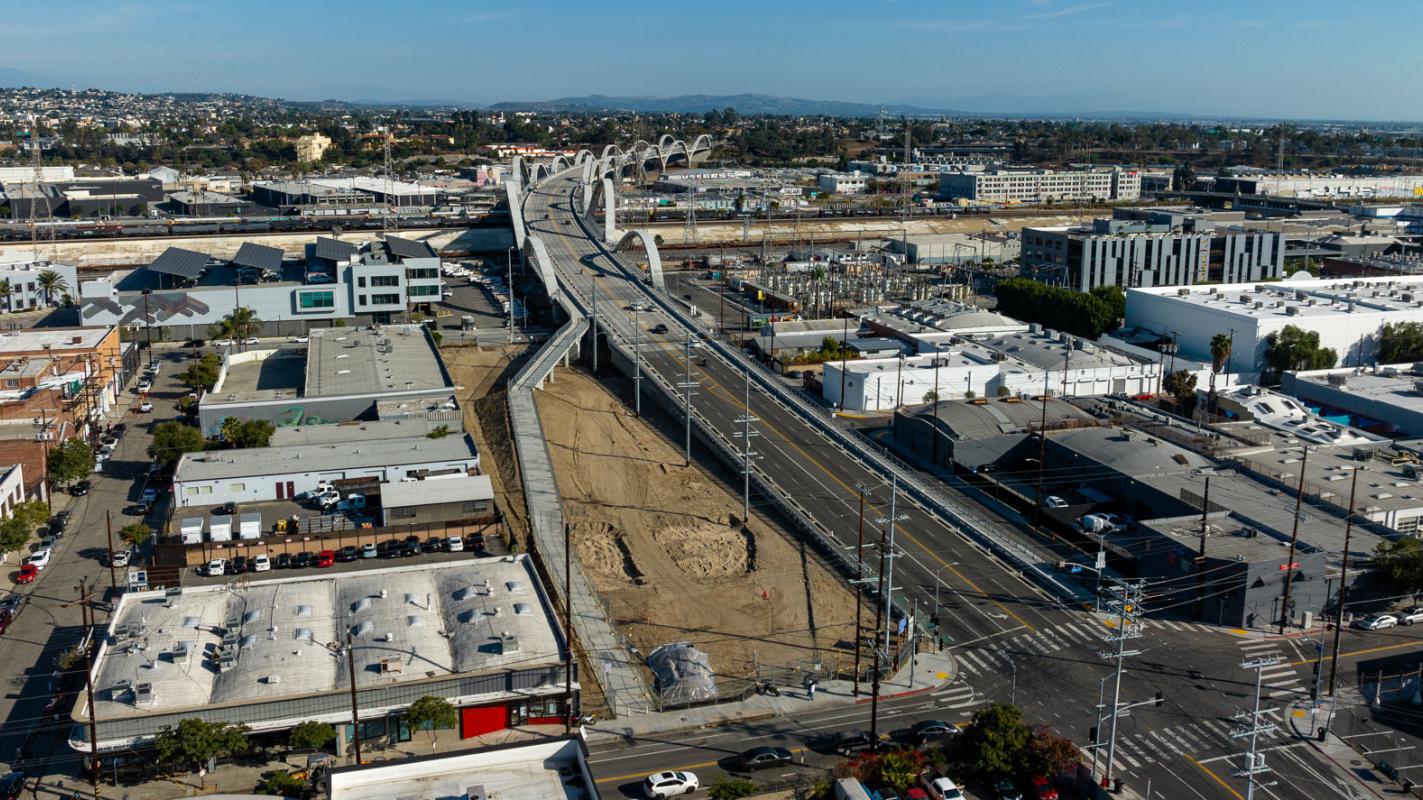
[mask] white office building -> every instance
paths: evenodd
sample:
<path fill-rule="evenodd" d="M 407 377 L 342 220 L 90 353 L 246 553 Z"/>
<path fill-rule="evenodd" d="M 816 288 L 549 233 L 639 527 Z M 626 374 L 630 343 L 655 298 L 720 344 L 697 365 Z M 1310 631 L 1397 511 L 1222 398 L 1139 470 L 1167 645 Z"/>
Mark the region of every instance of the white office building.
<path fill-rule="evenodd" d="M 867 189 L 872 176 L 857 172 L 849 173 L 828 173 L 818 176 L 817 185 L 821 192 L 840 194 L 863 194 Z"/>
<path fill-rule="evenodd" d="M 947 171 L 940 174 L 940 194 L 947 199 L 992 203 L 1046 203 L 1070 201 L 1086 201 L 1131 200 L 1140 197 L 1141 177 L 1139 171 L 1114 168 L 1059 171 L 1046 169 L 1008 168 L 994 168 L 981 171 Z"/>

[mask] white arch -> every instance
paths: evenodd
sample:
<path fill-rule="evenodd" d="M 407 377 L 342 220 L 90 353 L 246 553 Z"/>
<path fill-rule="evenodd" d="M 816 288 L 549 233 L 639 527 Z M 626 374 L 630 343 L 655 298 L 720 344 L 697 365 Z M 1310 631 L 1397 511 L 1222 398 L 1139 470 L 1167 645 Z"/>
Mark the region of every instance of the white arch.
<path fill-rule="evenodd" d="M 530 185 L 540 182 L 548 177 L 550 173 L 548 167 L 542 163 L 538 163 L 534 165 L 530 178 Z"/>
<path fill-rule="evenodd" d="M 689 149 L 689 158 L 693 154 L 702 149 L 709 151 L 712 147 L 713 139 L 707 134 L 701 134 L 694 138 Z"/>
<path fill-rule="evenodd" d="M 609 243 L 615 242 L 617 236 L 616 227 L 616 198 L 615 185 L 611 177 L 604 176 L 600 182 L 604 213 L 604 242 Z"/>
<path fill-rule="evenodd" d="M 549 164 L 548 170 L 550 174 L 555 174 L 568 169 L 571 165 L 567 158 L 562 155 L 558 155 L 553 158 Z"/>
<path fill-rule="evenodd" d="M 603 150 L 600 160 L 607 160 L 612 153 L 620 156 L 624 155 L 624 151 L 616 144 L 608 144 Z"/>
<path fill-rule="evenodd" d="M 511 222 L 518 248 L 522 251 L 525 245 L 526 230 L 521 205 L 520 188 L 516 172 L 511 175 L 509 180 L 504 181 Z"/>
<path fill-rule="evenodd" d="M 527 241 L 532 252 L 532 258 L 539 273 L 551 302 L 556 303 L 562 294 L 553 269 L 553 263 L 549 256 L 542 239 L 536 235 L 529 235 Z"/>
<path fill-rule="evenodd" d="M 511 169 L 511 174 L 516 175 L 521 185 L 528 185 L 531 183 L 530 178 L 530 170 L 528 162 L 520 155 L 516 155 L 512 158 Z"/>
<path fill-rule="evenodd" d="M 664 134 L 658 139 L 657 146 L 660 148 L 664 148 L 669 146 L 676 141 L 673 136 L 669 134 Z"/>
<path fill-rule="evenodd" d="M 585 148 L 578 151 L 574 159 L 574 165 L 581 165 L 586 161 L 594 159 L 593 153 L 589 150 Z"/>
<path fill-rule="evenodd" d="M 635 239 L 640 240 L 647 255 L 651 283 L 657 289 L 665 292 L 666 288 L 662 265 L 654 237 L 649 231 L 642 229 L 634 229 L 623 233 L 613 248 L 614 252 L 621 252 L 629 242 Z"/>

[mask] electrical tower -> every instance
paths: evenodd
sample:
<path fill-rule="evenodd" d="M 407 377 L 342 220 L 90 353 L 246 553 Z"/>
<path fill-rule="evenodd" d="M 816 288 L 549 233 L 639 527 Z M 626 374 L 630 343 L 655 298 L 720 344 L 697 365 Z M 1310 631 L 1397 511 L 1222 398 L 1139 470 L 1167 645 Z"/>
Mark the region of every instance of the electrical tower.
<path fill-rule="evenodd" d="M 693 379 L 692 368 L 692 349 L 700 345 L 697 339 L 690 335 L 684 344 L 685 356 L 685 378 L 677 387 L 684 391 L 685 443 L 685 455 L 686 466 L 690 467 L 692 420 L 693 412 L 691 400 L 694 390 L 699 387 L 699 383 Z"/>
<path fill-rule="evenodd" d="M 1124 661 L 1128 658 L 1139 655 L 1141 651 L 1125 649 L 1126 641 L 1142 637 L 1142 626 L 1138 619 L 1142 612 L 1141 605 L 1145 585 L 1143 581 L 1117 581 L 1108 591 L 1112 598 L 1104 603 L 1105 607 L 1116 614 L 1116 625 L 1102 640 L 1109 645 L 1114 644 L 1116 649 L 1099 653 L 1104 660 L 1115 661 L 1115 675 L 1110 734 L 1105 769 L 1102 780 L 1102 786 L 1107 787 L 1111 779 L 1114 762 L 1118 717 L 1123 709 L 1120 697 Z"/>
<path fill-rule="evenodd" d="M 695 171 L 692 176 L 691 191 L 684 222 L 684 240 L 694 244 L 697 240 L 697 225 L 696 210 L 699 184 Z"/>
<path fill-rule="evenodd" d="M 396 220 L 396 207 L 393 197 L 394 187 L 392 177 L 391 142 L 391 132 L 388 124 L 383 129 L 384 190 L 386 206 L 382 221 L 382 229 L 385 234 L 393 233 L 399 230 Z"/>
<path fill-rule="evenodd" d="M 1243 661 L 1240 665 L 1241 669 L 1256 670 L 1254 710 L 1236 715 L 1236 719 L 1249 723 L 1230 734 L 1232 739 L 1249 738 L 1249 749 L 1246 755 L 1246 762 L 1243 768 L 1233 771 L 1233 776 L 1246 778 L 1247 782 L 1246 800 L 1253 800 L 1254 791 L 1257 785 L 1264 787 L 1274 784 L 1257 784 L 1255 776 L 1272 771 L 1265 765 L 1265 754 L 1258 751 L 1258 739 L 1260 734 L 1273 732 L 1277 727 L 1272 723 L 1261 724 L 1260 717 L 1262 713 L 1260 709 L 1262 686 L 1262 676 L 1265 669 L 1283 662 L 1280 656 L 1269 656 Z"/>
<path fill-rule="evenodd" d="M 34 257 L 37 261 L 46 257 L 41 251 L 43 245 L 45 253 L 52 255 L 54 238 L 52 211 L 48 195 L 44 187 L 42 156 L 42 147 L 37 128 L 37 117 L 31 114 L 29 129 L 29 139 L 32 180 L 32 193 L 30 198 L 29 219 Z"/>

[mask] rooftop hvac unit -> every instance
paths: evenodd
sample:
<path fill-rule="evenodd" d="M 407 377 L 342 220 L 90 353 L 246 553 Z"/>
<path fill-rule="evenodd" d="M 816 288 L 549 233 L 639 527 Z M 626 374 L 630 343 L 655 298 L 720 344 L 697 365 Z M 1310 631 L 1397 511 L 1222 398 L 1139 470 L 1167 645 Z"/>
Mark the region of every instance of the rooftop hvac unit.
<path fill-rule="evenodd" d="M 1177 289 L 1178 296 L 1185 297 L 1190 295 L 1190 289 L 1183 287 Z"/>
<path fill-rule="evenodd" d="M 153 690 L 151 683 L 140 683 L 134 686 L 134 699 L 136 705 L 148 704 L 152 702 L 154 698 Z"/>
<path fill-rule="evenodd" d="M 1418 394 L 1423 395 L 1423 381 L 1415 381 L 1413 385 L 1414 392 Z"/>
<path fill-rule="evenodd" d="M 1345 386 L 1347 383 L 1347 375 L 1342 373 L 1335 373 L 1327 376 L 1327 380 L 1330 385 L 1337 386 Z"/>
<path fill-rule="evenodd" d="M 1285 308 L 1286 315 L 1294 316 L 1299 314 L 1299 307 L 1292 305 Z"/>
<path fill-rule="evenodd" d="M 1260 301 L 1253 302 L 1253 308 L 1258 310 L 1264 308 L 1264 303 Z"/>

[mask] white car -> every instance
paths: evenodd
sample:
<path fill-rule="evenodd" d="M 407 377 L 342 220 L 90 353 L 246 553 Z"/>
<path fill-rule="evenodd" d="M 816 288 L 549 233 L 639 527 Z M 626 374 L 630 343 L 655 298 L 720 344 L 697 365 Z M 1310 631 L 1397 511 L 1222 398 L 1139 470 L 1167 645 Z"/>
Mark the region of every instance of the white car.
<path fill-rule="evenodd" d="M 209 576 L 223 576 L 226 572 L 228 564 L 227 559 L 213 559 L 207 564 L 205 572 Z"/>
<path fill-rule="evenodd" d="M 236 342 L 232 339 L 216 339 L 211 342 L 212 345 L 216 347 L 232 347 Z"/>
<path fill-rule="evenodd" d="M 446 538 L 446 550 L 449 552 L 463 552 L 464 548 L 463 541 L 459 536 L 451 536 Z"/>
<path fill-rule="evenodd" d="M 306 336 L 291 336 L 286 340 L 290 343 L 308 343 L 310 339 Z"/>
<path fill-rule="evenodd" d="M 46 568 L 50 562 L 52 557 L 52 550 L 48 548 L 40 548 L 24 559 L 24 563 L 35 566 L 37 570 L 42 570 Z"/>
<path fill-rule="evenodd" d="M 139 413 L 151 413 L 154 409 L 153 403 L 146 401 L 139 405 L 137 409 Z"/>
<path fill-rule="evenodd" d="M 143 380 L 135 387 L 140 394 L 148 394 L 152 389 L 152 382 L 148 380 Z"/>
<path fill-rule="evenodd" d="M 942 776 L 934 777 L 926 774 L 922 777 L 921 782 L 930 797 L 934 800 L 962 800 L 963 794 L 951 779 Z"/>
<path fill-rule="evenodd" d="M 1423 606 L 1415 606 L 1401 612 L 1397 615 L 1401 624 L 1406 625 L 1412 625 L 1419 622 L 1423 622 Z"/>
<path fill-rule="evenodd" d="M 644 790 L 648 798 L 665 798 L 677 795 L 689 794 L 696 791 L 699 786 L 699 781 L 696 775 L 690 772 L 680 771 L 667 771 L 649 775 L 644 782 Z"/>
<path fill-rule="evenodd" d="M 1399 622 L 1398 618 L 1391 614 L 1374 614 L 1357 622 L 1356 626 L 1363 630 L 1374 631 L 1397 626 Z"/>
<path fill-rule="evenodd" d="M 147 487 L 142 490 L 139 500 L 143 503 L 148 504 L 154 503 L 158 496 L 158 490 L 154 487 Z"/>
<path fill-rule="evenodd" d="M 242 340 L 243 345 L 255 345 L 260 344 L 260 340 L 256 337 L 249 337 Z"/>
<path fill-rule="evenodd" d="M 272 566 L 268 555 L 264 554 L 259 554 L 253 558 L 253 572 L 261 572 L 270 571 Z"/>
<path fill-rule="evenodd" d="M 1066 500 L 1060 497 L 1053 495 L 1049 495 L 1043 499 L 1043 505 L 1045 508 L 1058 509 L 1065 508 L 1069 506 Z"/>
<path fill-rule="evenodd" d="M 130 561 L 130 552 L 127 550 L 117 550 L 112 553 L 111 558 L 112 567 L 127 567 Z"/>
<path fill-rule="evenodd" d="M 162 365 L 160 361 L 151 361 L 147 367 L 147 371 L 152 374 L 155 375 L 160 374 Z"/>

